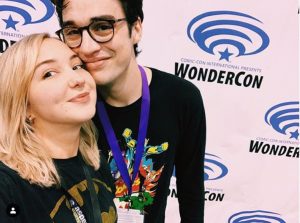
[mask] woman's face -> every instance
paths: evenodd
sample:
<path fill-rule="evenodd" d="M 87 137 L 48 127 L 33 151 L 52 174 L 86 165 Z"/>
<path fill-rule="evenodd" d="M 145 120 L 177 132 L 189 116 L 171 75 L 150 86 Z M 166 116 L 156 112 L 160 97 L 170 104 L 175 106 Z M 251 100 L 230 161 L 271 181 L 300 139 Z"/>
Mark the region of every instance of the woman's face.
<path fill-rule="evenodd" d="M 80 125 L 84 122 L 92 118 L 95 113 L 96 93 L 96 88 L 94 80 L 90 74 L 85 70 L 82 62 L 76 54 L 60 41 L 52 38 L 48 38 L 43 41 L 37 61 L 33 77 L 29 90 L 29 104 L 27 114 L 34 117 L 34 126 L 44 128 L 50 125 Z"/>

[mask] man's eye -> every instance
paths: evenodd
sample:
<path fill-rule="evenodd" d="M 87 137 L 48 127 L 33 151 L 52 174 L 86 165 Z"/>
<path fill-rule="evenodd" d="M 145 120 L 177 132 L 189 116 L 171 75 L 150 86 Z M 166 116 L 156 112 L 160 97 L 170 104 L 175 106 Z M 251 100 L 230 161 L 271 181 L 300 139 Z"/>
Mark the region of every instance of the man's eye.
<path fill-rule="evenodd" d="M 99 32 L 108 30 L 112 29 L 112 25 L 108 22 L 95 22 L 92 27 L 91 27 L 94 32 Z"/>
<path fill-rule="evenodd" d="M 80 31 L 78 29 L 74 28 L 65 28 L 64 31 L 64 35 L 67 36 L 80 35 Z"/>
<path fill-rule="evenodd" d="M 85 65 L 83 64 L 77 64 L 79 65 L 75 65 L 73 68 L 73 70 L 84 69 L 85 69 Z"/>
<path fill-rule="evenodd" d="M 53 71 L 49 71 L 47 72 L 43 75 L 43 79 L 46 79 L 50 77 L 54 76 L 54 72 Z"/>

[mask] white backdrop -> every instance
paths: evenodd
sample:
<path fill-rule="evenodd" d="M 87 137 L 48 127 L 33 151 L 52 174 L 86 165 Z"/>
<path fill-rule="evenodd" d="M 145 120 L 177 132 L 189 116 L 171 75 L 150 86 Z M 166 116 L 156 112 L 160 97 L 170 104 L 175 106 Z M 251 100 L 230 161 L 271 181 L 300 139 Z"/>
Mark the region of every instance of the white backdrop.
<path fill-rule="evenodd" d="M 204 100 L 207 117 L 207 141 L 205 167 L 205 172 L 208 176 L 205 182 L 206 191 L 205 222 L 212 223 L 222 223 L 257 222 L 262 221 L 295 223 L 299 222 L 298 186 L 299 172 L 298 164 L 299 152 L 299 113 L 298 32 L 297 1 L 222 1 L 210 0 L 162 1 L 144 1 L 145 16 L 144 25 L 144 36 L 140 46 L 142 52 L 138 59 L 142 64 L 155 67 L 183 77 L 192 82 L 201 90 Z M 172 223 L 180 222 L 175 194 L 175 177 L 173 177 L 167 210 L 166 222 Z M 238 80 L 243 86 L 225 80 L 234 73 L 236 78 L 240 72 L 245 72 Z M 245 47 L 245 55 L 265 47 L 257 54 L 237 56 L 243 47 Z M 260 151 L 251 151 L 251 142 L 261 144 Z M 209 72 L 216 72 L 216 80 L 209 82 Z M 198 76 L 200 71 L 208 73 L 206 79 Z M 199 17 L 189 31 L 189 25 L 198 15 Z M 188 65 L 186 73 L 177 71 L 180 66 L 185 69 Z M 211 54 L 204 47 L 214 46 Z M 204 27 L 201 33 L 196 31 L 198 27 Z M 260 84 L 253 82 L 256 77 Z M 234 44 L 228 40 L 235 40 Z M 189 32 L 192 38 L 187 37 Z"/>
<path fill-rule="evenodd" d="M 145 14 L 143 39 L 139 45 L 142 52 L 138 58 L 140 64 L 157 68 L 175 74 L 192 82 L 200 89 L 203 97 L 207 116 L 207 142 L 205 162 L 205 197 L 206 201 L 205 212 L 205 223 L 237 223 L 244 222 L 297 223 L 299 218 L 298 186 L 299 172 L 298 164 L 299 154 L 299 97 L 298 52 L 299 46 L 297 8 L 297 0 L 259 1 L 243 0 L 245 1 L 189 0 L 182 1 L 164 0 L 143 1 Z M 57 19 L 48 0 L 34 1 L 0 0 L 0 54 L 13 43 L 29 33 L 49 31 L 53 32 L 58 29 Z M 172 177 L 165 222 L 172 223 L 180 222 L 176 197 L 176 178 Z"/>

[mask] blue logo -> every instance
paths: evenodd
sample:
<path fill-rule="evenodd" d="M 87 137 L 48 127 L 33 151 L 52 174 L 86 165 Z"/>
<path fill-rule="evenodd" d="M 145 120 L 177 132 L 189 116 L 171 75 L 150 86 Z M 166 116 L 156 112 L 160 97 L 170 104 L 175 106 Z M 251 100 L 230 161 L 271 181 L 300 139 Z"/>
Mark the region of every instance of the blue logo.
<path fill-rule="evenodd" d="M 241 56 L 245 56 L 257 54 L 261 52 L 267 48 L 270 42 L 268 35 L 263 30 L 256 25 L 262 25 L 261 21 L 249 15 L 243 13 L 231 11 L 213 11 L 201 14 L 192 19 L 187 28 L 187 33 L 188 37 L 192 42 L 196 42 L 201 49 L 207 53 L 214 55 L 218 54 L 220 60 L 224 60 L 229 61 L 229 57 L 234 56 L 238 57 Z"/>
<path fill-rule="evenodd" d="M 26 0 L 6 0 L 5 3 L 1 0 L 0 11 L 13 12 L 6 18 L 2 18 L 2 19 L 5 23 L 6 24 L 5 29 L 11 29 L 9 28 L 16 30 L 16 25 L 20 23 L 21 22 L 16 19 L 14 19 L 12 15 L 17 14 L 21 16 L 24 20 L 23 25 L 34 24 L 40 23 L 45 21 L 51 18 L 55 11 L 54 7 L 51 2 L 52 1 L 48 0 L 32 1 L 32 3 Z M 41 11 L 45 12 L 41 17 L 41 18 L 34 19 L 32 18 L 37 16 L 36 15 L 41 13 Z M 46 9 L 44 10 L 40 10 L 40 6 L 37 10 L 37 7 L 41 5 Z"/>
<path fill-rule="evenodd" d="M 223 164 L 219 161 L 217 161 L 221 159 L 219 157 L 211 154 L 206 153 L 205 155 L 204 164 L 204 181 L 211 180 L 216 180 L 221 178 L 227 175 L 228 171 L 228 168 Z M 172 176 L 176 177 L 176 173 L 175 166 L 173 170 Z"/>
<path fill-rule="evenodd" d="M 228 223 L 255 223 L 259 222 L 270 223 L 287 223 L 279 216 L 281 215 L 273 212 L 272 212 L 260 210 L 256 210 L 254 211 L 245 211 L 237 213 L 233 215 L 229 218 Z"/>
<path fill-rule="evenodd" d="M 298 140 L 299 134 L 299 101 L 292 101 L 290 102 L 286 102 L 278 104 L 272 107 L 266 112 L 265 117 L 265 122 L 269 125 L 276 131 L 282 134 L 291 136 L 288 138 Z"/>
<path fill-rule="evenodd" d="M 208 153 L 205 154 L 204 167 L 204 181 L 213 180 L 217 180 L 226 176 L 228 172 L 228 168 L 223 164 L 219 161 L 221 159 L 219 157 Z"/>

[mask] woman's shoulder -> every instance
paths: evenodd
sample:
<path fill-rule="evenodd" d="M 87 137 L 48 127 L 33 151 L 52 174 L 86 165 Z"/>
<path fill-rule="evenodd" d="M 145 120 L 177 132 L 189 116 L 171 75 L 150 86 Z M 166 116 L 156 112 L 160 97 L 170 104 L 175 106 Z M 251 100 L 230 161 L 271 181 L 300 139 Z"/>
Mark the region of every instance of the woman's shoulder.
<path fill-rule="evenodd" d="M 21 178 L 20 177 L 17 172 L 8 166 L 4 164 L 4 163 L 0 161 L 0 182 L 1 188 L 6 187 L 10 187 L 14 185 L 16 185 L 17 181 Z"/>
<path fill-rule="evenodd" d="M 4 204 L 8 202 L 8 203 L 15 199 L 16 195 L 20 193 L 19 187 L 21 178 L 16 171 L 15 171 L 0 161 L 0 189 L 1 187 L 0 194 L 0 201 L 1 205 L 3 202 Z"/>

